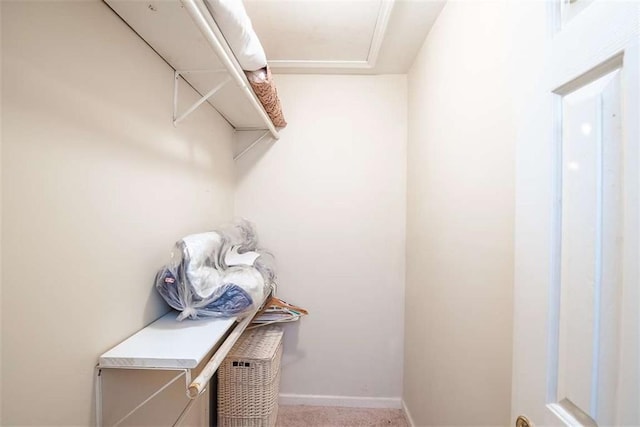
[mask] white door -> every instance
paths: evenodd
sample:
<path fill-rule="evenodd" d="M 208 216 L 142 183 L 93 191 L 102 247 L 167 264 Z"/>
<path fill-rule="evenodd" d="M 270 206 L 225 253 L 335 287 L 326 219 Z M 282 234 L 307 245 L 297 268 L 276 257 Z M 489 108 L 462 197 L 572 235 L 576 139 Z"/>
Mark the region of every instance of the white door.
<path fill-rule="evenodd" d="M 638 199 L 640 185 L 638 40 L 640 17 L 640 1 L 594 0 L 511 1 L 512 22 L 508 35 L 512 41 L 513 91 L 517 115 L 514 339 L 512 421 L 522 414 L 534 425 L 640 425 L 639 363 L 640 319 L 639 264 L 640 209 Z"/>

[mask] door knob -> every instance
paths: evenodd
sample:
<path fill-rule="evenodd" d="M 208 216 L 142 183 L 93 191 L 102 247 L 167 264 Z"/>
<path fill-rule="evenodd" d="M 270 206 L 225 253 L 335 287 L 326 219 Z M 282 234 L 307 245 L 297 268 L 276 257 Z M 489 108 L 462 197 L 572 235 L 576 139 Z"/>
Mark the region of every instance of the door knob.
<path fill-rule="evenodd" d="M 522 415 L 521 415 L 517 417 L 515 425 L 517 426 L 515 427 L 534 427 L 534 424 L 531 422 L 529 420 L 526 416 Z"/>

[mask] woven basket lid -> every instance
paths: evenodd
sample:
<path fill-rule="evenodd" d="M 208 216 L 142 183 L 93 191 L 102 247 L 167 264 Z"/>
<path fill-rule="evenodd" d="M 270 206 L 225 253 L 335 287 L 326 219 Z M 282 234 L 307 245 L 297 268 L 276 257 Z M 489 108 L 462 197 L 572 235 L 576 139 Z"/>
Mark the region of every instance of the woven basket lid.
<path fill-rule="evenodd" d="M 227 356 L 227 358 L 258 359 L 256 360 L 272 359 L 274 356 L 281 342 L 283 336 L 283 332 L 281 328 L 277 326 L 269 326 L 254 329 L 244 332 Z"/>

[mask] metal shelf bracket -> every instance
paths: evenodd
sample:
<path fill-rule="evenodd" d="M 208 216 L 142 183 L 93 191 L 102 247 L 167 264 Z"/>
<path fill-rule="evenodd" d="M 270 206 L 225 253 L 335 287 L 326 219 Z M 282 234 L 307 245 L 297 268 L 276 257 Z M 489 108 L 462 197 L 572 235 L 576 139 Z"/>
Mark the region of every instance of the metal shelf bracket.
<path fill-rule="evenodd" d="M 172 370 L 178 373 L 162 386 L 131 410 L 113 425 L 115 427 L 120 425 L 141 408 L 165 390 L 171 385 L 179 379 L 184 376 L 187 389 L 192 381 L 190 369 L 166 369 L 144 368 L 137 367 L 128 369 L 147 370 Z M 96 415 L 96 427 L 103 427 L 103 412 L 102 404 L 103 400 L 102 391 L 102 371 L 105 369 L 127 369 L 125 368 L 118 368 L 102 367 L 98 365 L 95 369 Z M 191 400 L 174 423 L 173 426 L 177 426 L 184 418 L 193 404 L 193 400 Z"/>
<path fill-rule="evenodd" d="M 270 130 L 266 130 L 258 137 L 232 159 L 236 160 L 240 159 L 243 156 L 261 141 L 267 136 L 270 134 Z"/>
<path fill-rule="evenodd" d="M 214 95 L 232 79 L 228 74 L 225 79 L 219 83 L 211 90 L 192 105 L 184 112 L 178 116 L 178 105 L 179 83 L 181 76 L 189 74 L 202 73 L 212 73 L 216 74 L 221 73 L 227 73 L 227 69 L 218 69 L 214 70 L 176 70 L 174 74 L 174 86 L 173 109 L 173 123 L 175 127 L 177 124 L 185 118 L 202 104 Z"/>

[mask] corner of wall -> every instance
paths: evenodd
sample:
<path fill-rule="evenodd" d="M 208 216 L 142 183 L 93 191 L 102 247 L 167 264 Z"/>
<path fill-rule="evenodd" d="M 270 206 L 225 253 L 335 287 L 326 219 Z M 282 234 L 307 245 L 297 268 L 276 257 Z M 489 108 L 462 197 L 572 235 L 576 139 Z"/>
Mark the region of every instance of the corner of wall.
<path fill-rule="evenodd" d="M 401 402 L 403 412 L 406 420 L 409 426 L 410 427 L 416 427 L 416 425 L 404 399 Z"/>
<path fill-rule="evenodd" d="M 407 219 L 403 406 L 416 425 L 497 425 L 508 419 L 511 389 L 511 361 L 513 262 L 513 144 L 510 93 L 504 83 L 507 54 L 504 45 L 505 2 L 448 2 L 442 10 L 408 72 Z M 477 357 L 471 359 L 460 357 L 460 349 L 472 346 Z M 462 409 L 445 397 L 453 390 L 457 399 L 469 402 Z M 483 380 L 491 376 L 494 386 L 491 393 L 484 391 Z M 488 337 L 484 343 L 476 342 L 479 335 Z M 476 302 L 482 298 L 481 308 Z"/>
<path fill-rule="evenodd" d="M 279 293 L 307 308 L 312 314 L 285 336 L 284 369 L 281 381 L 282 398 L 289 402 L 323 402 L 328 405 L 394 405 L 399 409 L 402 390 L 403 328 L 406 197 L 406 84 L 404 75 L 361 76 L 280 74 L 277 88 L 290 123 L 275 145 L 256 147 L 238 162 L 239 181 L 236 192 L 235 213 L 259 223 L 261 242 L 272 251 L 279 261 Z M 352 341 L 352 333 L 343 327 L 345 321 L 359 331 L 359 346 L 346 346 L 339 354 L 326 349 Z M 359 301 L 357 311 L 335 304 L 335 294 L 341 294 L 340 302 Z M 383 301 L 385 305 L 385 322 L 378 322 L 379 309 L 368 301 Z M 333 258 L 330 268 L 319 268 L 315 260 Z M 330 306 L 345 314 L 337 317 L 325 308 Z M 346 358 L 359 362 L 345 364 Z M 332 372 L 330 379 L 321 372 Z"/>
<path fill-rule="evenodd" d="M 2 414 L 2 388 L 3 390 L 2 383 L 3 373 L 2 362 L 2 314 L 4 311 L 2 308 L 2 154 L 2 102 L 3 104 L 2 95 L 2 89 L 3 85 L 2 80 L 2 30 L 2 10 L 4 2 L 0 2 L 0 425 L 4 425 Z"/>

